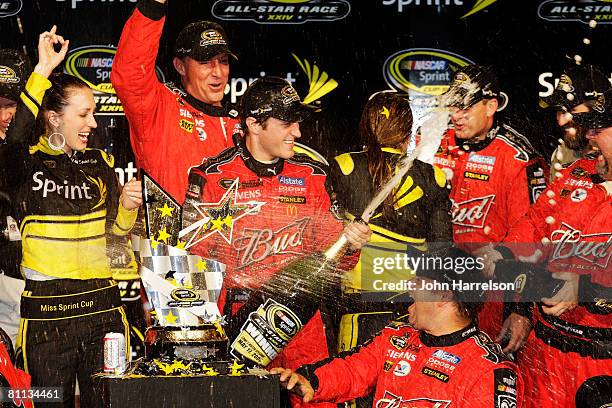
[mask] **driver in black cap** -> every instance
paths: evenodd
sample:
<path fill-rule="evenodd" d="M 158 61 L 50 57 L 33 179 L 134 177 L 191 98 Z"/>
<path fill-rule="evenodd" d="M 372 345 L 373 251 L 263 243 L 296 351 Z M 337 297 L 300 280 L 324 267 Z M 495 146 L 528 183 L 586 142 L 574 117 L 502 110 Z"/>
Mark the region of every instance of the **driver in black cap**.
<path fill-rule="evenodd" d="M 554 181 L 562 176 L 561 171 L 569 166 L 579 158 L 593 159 L 594 155 L 586 137 L 587 129 L 572 120 L 572 114 L 576 114 L 588 112 L 597 105 L 606 90 L 610 88 L 610 82 L 600 69 L 591 64 L 573 66 L 565 70 L 552 94 L 548 97 L 541 100 L 540 105 L 545 108 L 555 109 L 556 113 L 556 120 L 562 132 L 562 138 L 559 145 L 552 156 L 550 181 Z"/>
<path fill-rule="evenodd" d="M 138 167 L 144 169 L 166 191 L 179 203 L 184 199 L 189 168 L 201 163 L 203 157 L 213 157 L 233 144 L 232 136 L 238 123 L 238 112 L 224 98 L 224 92 L 229 79 L 230 61 L 237 58 L 231 49 L 228 37 L 221 25 L 208 21 L 200 21 L 189 24 L 180 32 L 175 43 L 173 65 L 180 78 L 180 84 L 160 83 L 157 78 L 155 64 L 165 20 L 166 0 L 141 0 L 124 27 L 113 64 L 111 79 L 124 108 L 129 123 L 132 148 Z"/>
<path fill-rule="evenodd" d="M 446 104 L 451 110 L 452 127 L 448 131 L 435 158 L 435 164 L 444 170 L 451 185 L 453 240 L 471 253 L 484 258 L 486 268 L 502 256 L 497 253 L 490 254 L 493 246 L 502 241 L 510 228 L 528 209 L 545 187 L 547 174 L 546 164 L 533 148 L 527 138 L 508 125 L 497 119 L 496 115 L 506 104 L 507 98 L 500 88 L 499 82 L 491 68 L 477 65 L 469 65 L 457 71 L 448 91 L 444 96 Z M 528 314 L 522 310 L 505 310 L 506 320 L 502 316 L 502 305 L 498 302 L 488 301 L 485 305 L 479 321 L 480 328 L 495 338 L 501 339 L 507 328 L 512 328 L 512 335 L 525 339 L 530 329 L 529 319 L 522 314 Z M 504 351 L 514 351 L 519 347 L 511 347 Z"/>
<path fill-rule="evenodd" d="M 313 161 L 305 155 L 295 154 L 293 148 L 297 139 L 301 137 L 300 123 L 309 116 L 312 108 L 302 103 L 295 89 L 285 80 L 275 77 L 265 77 L 254 81 L 243 95 L 241 112 L 244 135 L 239 144 L 191 169 L 189 176 L 189 185 L 183 209 L 183 228 L 198 222 L 202 225 L 184 238 L 191 252 L 209 258 L 214 258 L 227 265 L 224 283 L 225 288 L 218 305 L 228 319 L 235 314 L 249 296 L 251 291 L 259 287 L 295 258 L 327 247 L 343 232 L 354 249 L 359 249 L 370 238 L 369 226 L 353 222 L 344 227 L 332 214 L 330 200 L 325 188 L 326 169 L 322 163 Z M 321 315 L 318 311 L 282 352 L 272 361 L 272 365 L 293 368 L 328 357 L 325 329 Z M 293 400 L 294 406 L 299 406 L 300 398 Z M 202 223 L 204 216 L 209 220 Z M 331 404 L 321 406 L 336 407 Z"/>
<path fill-rule="evenodd" d="M 503 354 L 499 345 L 492 342 L 488 336 L 478 330 L 477 315 L 484 299 L 483 279 L 478 268 L 460 270 L 458 260 L 471 258 L 467 254 L 452 250 L 448 270 L 418 268 L 410 293 L 415 302 L 408 308 L 409 324 L 396 323 L 386 327 L 369 341 L 337 356 L 298 369 L 276 368 L 271 372 L 281 374 L 280 379 L 287 388 L 303 396 L 304 401 L 331 401 L 339 403 L 366 395 L 374 389 L 375 393 L 373 407 L 454 407 L 461 408 L 484 407 L 506 408 L 522 406 L 523 383 L 517 367 Z"/>

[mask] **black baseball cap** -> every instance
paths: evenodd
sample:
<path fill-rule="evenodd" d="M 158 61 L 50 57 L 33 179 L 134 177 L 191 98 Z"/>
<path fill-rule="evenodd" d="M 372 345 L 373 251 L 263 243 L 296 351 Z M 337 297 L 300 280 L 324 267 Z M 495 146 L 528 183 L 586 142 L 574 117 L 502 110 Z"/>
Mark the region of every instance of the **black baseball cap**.
<path fill-rule="evenodd" d="M 543 108 L 551 108 L 559 110 L 570 111 L 574 107 L 583 103 L 593 101 L 597 101 L 598 97 L 610 88 L 610 82 L 606 76 L 595 66 L 588 64 L 586 65 L 577 65 L 567 68 L 561 76 L 556 87 L 551 95 L 541 99 L 540 104 Z"/>
<path fill-rule="evenodd" d="M 31 72 L 31 65 L 26 55 L 18 51 L 11 49 L 0 49 L 0 96 L 11 100 L 17 102 Z"/>
<path fill-rule="evenodd" d="M 461 68 L 455 72 L 448 91 L 444 95 L 446 101 L 446 105 L 456 107 L 460 109 L 467 109 L 483 99 L 498 99 L 502 97 L 498 79 L 490 67 L 473 64 Z"/>
<path fill-rule="evenodd" d="M 277 77 L 266 77 L 258 79 L 250 84 L 242 98 L 241 105 L 241 114 L 244 119 L 248 117 L 253 117 L 257 119 L 266 119 L 271 117 L 288 122 L 300 122 L 306 119 L 317 108 L 302 103 L 297 91 L 284 79 Z"/>
<path fill-rule="evenodd" d="M 219 54 L 225 53 L 238 60 L 236 55 L 231 51 L 226 33 L 220 25 L 216 23 L 208 21 L 200 21 L 191 23 L 182 29 L 177 38 L 175 45 L 175 55 L 178 57 L 190 57 L 198 61 L 206 61 Z"/>
<path fill-rule="evenodd" d="M 486 292 L 483 288 L 483 284 L 482 270 L 478 265 L 477 259 L 465 251 L 455 247 L 450 247 L 449 249 L 434 256 L 444 258 L 443 264 L 454 265 L 454 268 L 422 267 L 416 269 L 416 276 L 430 279 L 447 284 L 453 293 L 456 300 L 467 303 L 483 303 L 486 299 Z M 426 262 L 425 265 L 436 265 L 441 264 L 438 262 Z M 452 260 L 452 264 L 447 261 Z"/>
<path fill-rule="evenodd" d="M 612 127 L 612 88 L 598 95 L 596 99 L 589 103 L 590 112 L 578 113 L 572 114 L 572 119 L 574 123 L 586 129 L 599 129 Z"/>

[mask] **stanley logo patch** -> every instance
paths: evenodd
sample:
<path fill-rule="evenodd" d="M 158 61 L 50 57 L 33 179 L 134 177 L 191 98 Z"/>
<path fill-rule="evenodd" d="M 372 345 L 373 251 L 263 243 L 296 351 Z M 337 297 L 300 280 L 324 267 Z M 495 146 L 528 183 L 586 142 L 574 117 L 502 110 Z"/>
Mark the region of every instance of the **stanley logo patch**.
<path fill-rule="evenodd" d="M 422 368 L 422 373 L 427 376 L 432 377 L 436 379 L 445 383 L 449 382 L 449 376 L 437 370 L 432 369 L 427 367 Z"/>
<path fill-rule="evenodd" d="M 488 181 L 490 177 L 489 175 L 485 174 L 467 171 L 465 172 L 464 173 L 464 177 L 466 178 L 478 180 L 483 181 Z"/>
<path fill-rule="evenodd" d="M 306 204 L 306 197 L 302 196 L 286 196 L 282 195 L 280 196 L 279 197 L 279 201 L 280 203 L 291 204 Z"/>

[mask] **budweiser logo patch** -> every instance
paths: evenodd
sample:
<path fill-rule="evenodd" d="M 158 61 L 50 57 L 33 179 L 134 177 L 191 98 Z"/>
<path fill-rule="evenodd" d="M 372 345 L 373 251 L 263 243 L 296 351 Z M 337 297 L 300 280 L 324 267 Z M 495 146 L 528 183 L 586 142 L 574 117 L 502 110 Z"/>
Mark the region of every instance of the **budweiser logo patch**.
<path fill-rule="evenodd" d="M 311 218 L 306 217 L 295 221 L 275 231 L 268 228 L 261 229 L 247 228 L 242 230 L 242 236 L 235 238 L 233 245 L 238 253 L 238 264 L 237 269 L 241 269 L 258 262 L 260 262 L 273 255 L 286 254 L 301 255 L 303 252 L 302 247 L 305 230 Z"/>
<path fill-rule="evenodd" d="M 563 222 L 560 228 L 551 233 L 551 240 L 555 245 L 550 261 L 578 258 L 596 267 L 603 268 L 607 268 L 609 264 L 612 253 L 612 233 L 605 233 L 583 234 L 578 230 Z"/>
<path fill-rule="evenodd" d="M 472 199 L 458 203 L 452 202 L 452 220 L 453 224 L 458 225 L 476 228 L 483 228 L 489 211 L 495 199 L 495 195 L 494 194 Z"/>
<path fill-rule="evenodd" d="M 383 397 L 376 402 L 375 407 L 378 408 L 448 408 L 452 400 L 441 400 L 426 398 L 427 397 L 404 399 L 400 396 L 395 395 L 389 391 L 385 391 Z"/>

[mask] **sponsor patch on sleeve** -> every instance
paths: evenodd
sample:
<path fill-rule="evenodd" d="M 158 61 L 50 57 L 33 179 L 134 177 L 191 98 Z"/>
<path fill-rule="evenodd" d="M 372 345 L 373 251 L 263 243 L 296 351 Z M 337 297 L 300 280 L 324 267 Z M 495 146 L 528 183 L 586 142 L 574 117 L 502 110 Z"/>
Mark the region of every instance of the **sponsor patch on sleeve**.
<path fill-rule="evenodd" d="M 529 192 L 530 204 L 535 203 L 540 195 L 546 188 L 546 176 L 544 171 L 538 163 L 533 163 L 527 167 L 527 177 Z"/>
<path fill-rule="evenodd" d="M 494 369 L 494 406 L 497 408 L 516 408 L 517 384 L 517 374 L 511 369 L 505 368 Z"/>

